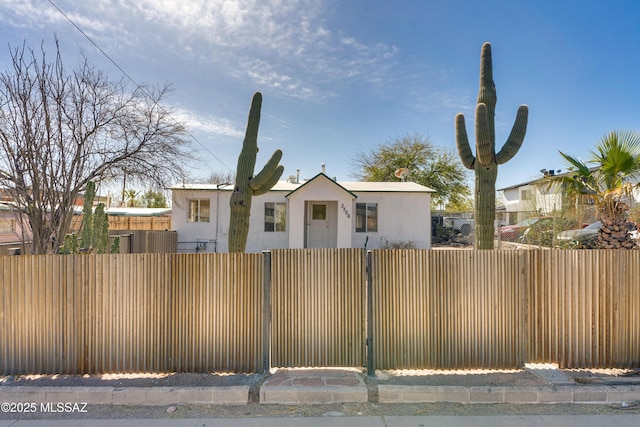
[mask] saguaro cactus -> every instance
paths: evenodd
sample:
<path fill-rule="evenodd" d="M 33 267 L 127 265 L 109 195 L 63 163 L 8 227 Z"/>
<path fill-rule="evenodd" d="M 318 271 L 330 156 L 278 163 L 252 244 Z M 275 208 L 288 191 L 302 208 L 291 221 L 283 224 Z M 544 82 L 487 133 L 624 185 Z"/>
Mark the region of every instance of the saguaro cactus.
<path fill-rule="evenodd" d="M 108 232 L 108 218 L 105 212 L 103 203 L 98 204 L 93 213 L 93 202 L 95 198 L 95 182 L 89 181 L 87 185 L 83 210 L 83 220 L 80 243 L 76 233 L 67 234 L 64 239 L 63 245 L 60 249 L 60 253 L 65 254 L 92 253 L 104 254 L 105 253 L 119 253 L 120 249 L 119 244 L 119 237 L 115 238 L 112 246 L 108 248 L 109 239 Z"/>
<path fill-rule="evenodd" d="M 245 251 L 249 229 L 250 212 L 252 196 L 257 196 L 268 192 L 278 181 L 284 170 L 284 166 L 278 164 L 282 156 L 282 150 L 276 150 L 260 172 L 254 176 L 254 171 L 258 149 L 257 140 L 262 100 L 261 92 L 256 92 L 253 97 L 248 119 L 247 127 L 242 149 L 238 159 L 234 189 L 230 202 L 231 211 L 228 241 L 229 252 L 241 253 Z"/>
<path fill-rule="evenodd" d="M 495 154 L 495 130 L 494 126 L 495 108 L 497 99 L 495 85 L 493 81 L 492 68 L 491 46 L 488 42 L 483 44 L 481 53 L 480 86 L 475 114 L 476 148 L 476 157 L 472 154 L 467 135 L 464 116 L 461 112 L 455 116 L 456 137 L 458 152 L 464 166 L 475 171 L 475 241 L 476 249 L 493 249 L 495 209 L 495 185 L 499 164 L 504 164 L 515 155 L 523 143 L 526 131 L 528 116 L 528 107 L 522 104 L 518 109 L 516 119 L 507 141 L 499 152 Z"/>

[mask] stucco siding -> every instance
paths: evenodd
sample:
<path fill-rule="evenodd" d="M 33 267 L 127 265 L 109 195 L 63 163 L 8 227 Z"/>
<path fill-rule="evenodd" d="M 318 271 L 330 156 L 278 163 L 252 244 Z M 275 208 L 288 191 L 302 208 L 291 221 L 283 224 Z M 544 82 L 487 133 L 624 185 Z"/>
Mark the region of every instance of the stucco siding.
<path fill-rule="evenodd" d="M 370 193 L 356 193 L 359 197 L 353 202 L 352 210 L 355 215 L 356 203 L 378 203 L 378 232 L 356 232 L 354 224 L 352 231 L 353 247 L 365 247 L 365 240 L 367 249 L 377 249 L 381 247 L 383 238 L 393 242 L 412 242 L 420 249 L 430 249 L 431 239 L 430 226 L 431 222 L 430 205 L 430 195 L 426 193 L 390 193 L 374 192 Z"/>

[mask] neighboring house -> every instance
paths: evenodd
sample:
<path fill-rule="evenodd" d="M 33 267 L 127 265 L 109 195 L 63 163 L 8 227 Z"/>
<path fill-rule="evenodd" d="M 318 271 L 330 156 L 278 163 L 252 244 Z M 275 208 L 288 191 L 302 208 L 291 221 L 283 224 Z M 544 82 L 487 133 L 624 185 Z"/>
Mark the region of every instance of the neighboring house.
<path fill-rule="evenodd" d="M 5 243 L 20 243 L 23 239 L 23 232 L 21 222 L 19 219 L 19 214 L 15 207 L 8 203 L 0 202 L 0 244 Z M 31 241 L 31 235 L 29 231 L 25 230 L 25 241 Z"/>
<path fill-rule="evenodd" d="M 412 182 L 337 182 L 321 173 L 302 183 L 287 181 L 278 182 L 267 194 L 253 197 L 250 216 L 250 226 L 246 252 L 258 252 L 264 250 L 280 248 L 340 248 L 359 247 L 371 249 L 379 248 L 383 239 L 392 242 L 413 242 L 417 248 L 430 249 L 430 195 L 434 190 Z M 233 185 L 199 184 L 186 184 L 172 186 L 173 229 L 178 232 L 178 252 L 228 252 L 228 231 L 230 219 L 230 199 L 233 189 Z"/>
<path fill-rule="evenodd" d="M 539 214 L 543 215 L 550 214 L 555 210 L 562 209 L 563 200 L 562 193 L 559 189 L 558 184 L 553 184 L 550 188 L 548 181 L 543 178 L 500 189 L 502 201 L 507 217 L 505 220 L 510 223 L 516 222 L 526 218 L 522 216 L 530 216 L 533 214 Z"/>
<path fill-rule="evenodd" d="M 506 214 L 505 220 L 512 224 L 535 215 L 550 215 L 554 212 L 568 209 L 580 215 L 583 221 L 590 222 L 595 221 L 595 213 L 592 200 L 587 194 L 577 199 L 567 197 L 561 183 L 550 183 L 549 177 L 570 176 L 573 172 L 554 175 L 553 171 L 545 171 L 543 177 L 519 184 L 499 189 Z M 636 190 L 634 200 L 636 206 L 640 201 L 640 190 Z"/>

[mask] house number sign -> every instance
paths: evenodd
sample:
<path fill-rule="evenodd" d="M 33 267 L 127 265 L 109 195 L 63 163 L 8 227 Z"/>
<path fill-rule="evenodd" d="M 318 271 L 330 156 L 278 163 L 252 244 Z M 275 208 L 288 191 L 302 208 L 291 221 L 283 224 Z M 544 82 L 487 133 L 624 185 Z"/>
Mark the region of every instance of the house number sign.
<path fill-rule="evenodd" d="M 351 218 L 351 216 L 349 212 L 343 203 L 342 205 L 341 203 L 341 208 L 344 213 L 347 217 L 347 218 Z"/>

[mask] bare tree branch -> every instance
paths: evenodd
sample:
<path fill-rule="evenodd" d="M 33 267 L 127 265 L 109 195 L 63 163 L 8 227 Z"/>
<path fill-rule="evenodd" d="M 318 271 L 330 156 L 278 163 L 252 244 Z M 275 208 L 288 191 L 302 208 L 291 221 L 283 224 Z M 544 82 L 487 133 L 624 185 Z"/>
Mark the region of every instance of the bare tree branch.
<path fill-rule="evenodd" d="M 184 176 L 186 167 L 194 157 L 187 146 L 185 125 L 174 120 L 169 110 L 163 103 L 169 93 L 168 87 L 161 88 L 139 87 L 130 90 L 124 80 L 112 81 L 85 60 L 68 74 L 63 65 L 57 40 L 54 62 L 48 62 L 44 46 L 39 54 L 25 46 L 11 50 L 12 70 L 0 73 L 0 186 L 6 188 L 25 217 L 25 226 L 33 232 L 34 253 L 55 253 L 70 227 L 75 203 L 89 181 L 109 182 L 123 177 L 161 187 Z"/>

